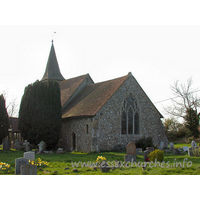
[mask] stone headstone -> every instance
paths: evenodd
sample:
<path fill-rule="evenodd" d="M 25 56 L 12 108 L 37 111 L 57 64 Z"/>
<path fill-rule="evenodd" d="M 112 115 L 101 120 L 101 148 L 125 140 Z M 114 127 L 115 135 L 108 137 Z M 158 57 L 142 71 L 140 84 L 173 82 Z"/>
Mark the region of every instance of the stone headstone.
<path fill-rule="evenodd" d="M 131 142 L 127 145 L 126 150 L 126 155 L 124 156 L 124 160 L 125 162 L 129 162 L 136 161 L 136 145 L 132 142 Z"/>
<path fill-rule="evenodd" d="M 161 140 L 158 147 L 160 149 L 158 150 L 163 150 L 164 146 L 164 141 Z"/>
<path fill-rule="evenodd" d="M 25 142 L 22 144 L 25 145 L 25 150 L 26 152 L 29 151 L 29 141 L 28 143 L 26 139 Z"/>
<path fill-rule="evenodd" d="M 18 139 L 15 141 L 14 148 L 17 150 L 21 149 L 20 148 L 20 143 Z"/>
<path fill-rule="evenodd" d="M 124 156 L 124 161 L 127 162 L 135 162 L 136 160 L 136 155 L 132 154 L 128 154 Z"/>
<path fill-rule="evenodd" d="M 57 153 L 57 154 L 61 154 L 64 153 L 63 150 L 63 148 L 58 148 Z"/>
<path fill-rule="evenodd" d="M 183 151 L 188 151 L 188 146 L 183 146 Z"/>
<path fill-rule="evenodd" d="M 149 150 L 145 150 L 144 153 L 144 160 L 145 162 L 148 157 L 148 153 L 149 154 L 153 151 Z"/>
<path fill-rule="evenodd" d="M 197 143 L 193 140 L 191 143 L 191 146 L 194 147 L 199 147 L 195 144 Z"/>
<path fill-rule="evenodd" d="M 170 150 L 174 149 L 174 143 L 172 142 L 169 143 L 169 148 Z"/>
<path fill-rule="evenodd" d="M 41 153 L 46 150 L 46 143 L 43 141 L 41 141 L 38 145 L 39 149 L 39 153 Z"/>
<path fill-rule="evenodd" d="M 147 147 L 146 150 L 154 151 L 154 147 Z"/>
<path fill-rule="evenodd" d="M 35 160 L 35 152 L 31 151 L 27 152 L 24 153 L 24 158 L 26 158 L 32 161 Z"/>
<path fill-rule="evenodd" d="M 26 158 L 22 158 L 24 157 L 15 159 L 15 174 L 20 174 L 20 168 L 22 165 L 29 164 L 29 160 Z"/>
<path fill-rule="evenodd" d="M 23 175 L 37 175 L 37 166 L 35 165 L 24 164 L 26 165 L 21 165 L 20 170 L 20 174 Z"/>
<path fill-rule="evenodd" d="M 10 142 L 6 139 L 4 139 L 3 144 L 3 150 L 6 151 L 10 150 Z"/>
<path fill-rule="evenodd" d="M 193 152 L 194 148 L 190 147 L 189 149 L 188 147 L 188 156 L 194 156 Z"/>
<path fill-rule="evenodd" d="M 136 155 L 142 155 L 142 148 L 136 148 Z"/>
<path fill-rule="evenodd" d="M 132 142 L 131 142 L 127 145 L 126 150 L 126 154 L 136 154 L 136 145 Z"/>

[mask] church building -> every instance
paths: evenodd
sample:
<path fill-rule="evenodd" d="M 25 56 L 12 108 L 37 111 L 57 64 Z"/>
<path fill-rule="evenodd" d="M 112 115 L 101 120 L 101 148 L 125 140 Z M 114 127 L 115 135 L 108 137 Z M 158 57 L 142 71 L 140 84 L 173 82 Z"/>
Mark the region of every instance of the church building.
<path fill-rule="evenodd" d="M 114 150 L 118 147 L 125 147 L 130 142 L 136 142 L 139 138 L 144 137 L 151 136 L 154 144 L 158 146 L 161 141 L 167 146 L 168 142 L 165 134 L 165 130 L 161 120 L 163 117 L 148 97 L 130 71 L 126 76 L 98 83 L 94 83 L 89 74 L 83 75 L 69 79 L 65 79 L 62 75 L 60 71 L 53 43 L 53 40 L 45 72 L 41 81 L 44 81 L 48 79 L 53 79 L 59 81 L 61 95 L 62 117 L 62 129 L 60 137 L 64 143 L 65 149 L 69 151 L 77 150 L 78 151 L 110 151 Z"/>

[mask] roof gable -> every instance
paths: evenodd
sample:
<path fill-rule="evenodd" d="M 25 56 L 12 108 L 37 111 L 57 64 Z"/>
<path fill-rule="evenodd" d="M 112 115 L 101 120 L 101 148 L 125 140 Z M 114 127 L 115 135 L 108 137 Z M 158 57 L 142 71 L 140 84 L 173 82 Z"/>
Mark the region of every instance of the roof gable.
<path fill-rule="evenodd" d="M 86 86 L 77 96 L 63 111 L 62 116 L 64 118 L 73 117 L 90 116 L 94 116 L 98 111 L 104 105 L 123 83 L 126 79 L 127 79 L 128 75 L 123 77 L 103 82 L 90 85 Z"/>
<path fill-rule="evenodd" d="M 70 99 L 80 87 L 81 85 L 84 81 L 85 80 L 89 79 L 88 83 L 94 83 L 93 81 L 89 75 L 90 74 L 87 74 L 73 78 L 69 79 L 59 82 L 61 95 L 61 106 L 63 107 Z"/>

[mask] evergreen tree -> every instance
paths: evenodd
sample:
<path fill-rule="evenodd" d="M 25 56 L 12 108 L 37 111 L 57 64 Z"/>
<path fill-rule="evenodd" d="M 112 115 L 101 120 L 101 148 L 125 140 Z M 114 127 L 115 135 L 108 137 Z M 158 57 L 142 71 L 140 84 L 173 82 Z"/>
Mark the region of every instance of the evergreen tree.
<path fill-rule="evenodd" d="M 4 139 L 7 135 L 8 137 L 9 121 L 8 115 L 5 103 L 5 100 L 3 95 L 0 95 L 0 144 L 2 143 L 3 137 Z"/>
<path fill-rule="evenodd" d="M 25 91 L 21 101 L 20 109 L 19 114 L 19 128 L 23 137 L 28 140 L 32 144 L 36 145 L 43 140 L 47 145 L 47 149 L 51 149 L 55 147 L 59 139 L 59 136 L 62 124 L 61 123 L 62 118 L 61 117 L 61 109 L 60 94 L 60 90 L 58 82 L 53 80 L 48 80 L 44 82 L 36 81 L 35 83 L 28 85 L 25 89 Z"/>
<path fill-rule="evenodd" d="M 199 136 L 199 132 L 198 128 L 199 124 L 199 119 L 197 113 L 197 111 L 193 110 L 195 109 L 190 108 L 188 110 L 187 108 L 185 119 L 185 124 L 186 128 L 190 131 L 190 134 L 196 138 L 200 137 Z"/>

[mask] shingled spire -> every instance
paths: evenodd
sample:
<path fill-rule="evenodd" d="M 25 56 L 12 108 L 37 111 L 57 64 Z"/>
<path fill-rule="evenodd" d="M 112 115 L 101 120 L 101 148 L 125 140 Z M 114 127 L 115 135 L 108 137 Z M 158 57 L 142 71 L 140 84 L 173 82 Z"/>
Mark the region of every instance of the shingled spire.
<path fill-rule="evenodd" d="M 52 39 L 52 44 L 48 60 L 46 67 L 46 68 L 43 78 L 42 77 L 41 81 L 44 81 L 48 79 L 53 79 L 59 81 L 65 80 L 60 71 L 56 56 L 55 50 L 54 48 L 53 41 Z"/>

